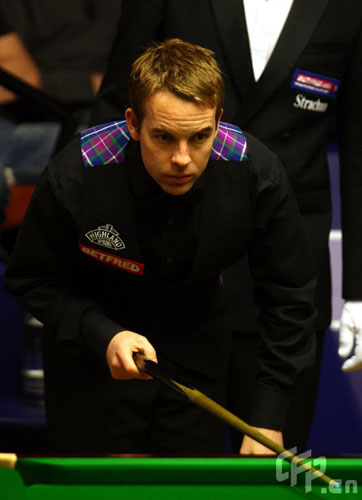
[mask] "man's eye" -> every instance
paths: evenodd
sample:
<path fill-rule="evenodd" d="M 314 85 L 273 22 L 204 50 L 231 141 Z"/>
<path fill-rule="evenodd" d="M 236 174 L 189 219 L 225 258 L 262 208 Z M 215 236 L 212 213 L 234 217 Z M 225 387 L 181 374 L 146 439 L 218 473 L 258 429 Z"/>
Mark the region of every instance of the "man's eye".
<path fill-rule="evenodd" d="M 197 142 L 202 142 L 207 138 L 207 134 L 203 133 L 198 133 L 200 134 L 196 134 L 193 138 L 194 141 Z"/>
<path fill-rule="evenodd" d="M 167 134 L 159 134 L 157 137 L 160 141 L 165 142 L 171 141 L 170 140 L 170 136 Z"/>

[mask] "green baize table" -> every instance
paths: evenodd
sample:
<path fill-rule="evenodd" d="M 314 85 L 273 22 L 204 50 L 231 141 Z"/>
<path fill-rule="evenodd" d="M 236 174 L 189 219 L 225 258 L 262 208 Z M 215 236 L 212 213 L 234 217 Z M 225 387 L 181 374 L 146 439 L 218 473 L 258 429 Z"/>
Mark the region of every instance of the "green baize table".
<path fill-rule="evenodd" d="M 326 474 L 332 478 L 341 480 L 341 487 L 339 491 L 330 490 L 328 485 L 300 470 L 294 465 L 284 460 L 274 458 L 214 457 L 201 458 L 175 457 L 148 457 L 117 456 L 111 457 L 60 458 L 38 457 L 20 459 L 15 470 L 0 468 L 0 500 L 116 500 L 227 500 L 236 499 L 255 500 L 314 499 L 348 498 L 352 500 L 362 498 L 362 458 L 322 458 L 308 459 L 309 463 L 318 469 L 323 469 Z"/>

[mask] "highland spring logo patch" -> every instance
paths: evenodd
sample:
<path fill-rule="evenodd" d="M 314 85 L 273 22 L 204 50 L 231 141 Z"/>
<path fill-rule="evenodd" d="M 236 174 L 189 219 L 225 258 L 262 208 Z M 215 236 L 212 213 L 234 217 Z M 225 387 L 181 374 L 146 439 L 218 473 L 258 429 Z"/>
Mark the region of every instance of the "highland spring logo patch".
<path fill-rule="evenodd" d="M 91 242 L 109 249 L 116 250 L 120 250 L 126 248 L 125 244 L 119 236 L 119 233 L 115 230 L 111 224 L 107 224 L 104 226 L 99 226 L 97 229 L 89 231 L 85 234 L 86 238 Z"/>

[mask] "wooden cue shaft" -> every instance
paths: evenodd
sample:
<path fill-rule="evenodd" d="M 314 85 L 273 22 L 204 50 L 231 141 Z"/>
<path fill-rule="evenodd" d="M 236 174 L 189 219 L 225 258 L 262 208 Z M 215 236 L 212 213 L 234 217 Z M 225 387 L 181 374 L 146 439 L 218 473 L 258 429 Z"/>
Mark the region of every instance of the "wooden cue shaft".
<path fill-rule="evenodd" d="M 187 397 L 191 401 L 214 415 L 239 431 L 245 434 L 279 454 L 283 454 L 284 457 L 302 467 L 307 471 L 312 473 L 319 478 L 328 484 L 334 486 L 338 485 L 339 483 L 310 465 L 306 462 L 266 436 L 220 405 L 196 389 L 187 387 L 173 380 L 171 380 Z"/>

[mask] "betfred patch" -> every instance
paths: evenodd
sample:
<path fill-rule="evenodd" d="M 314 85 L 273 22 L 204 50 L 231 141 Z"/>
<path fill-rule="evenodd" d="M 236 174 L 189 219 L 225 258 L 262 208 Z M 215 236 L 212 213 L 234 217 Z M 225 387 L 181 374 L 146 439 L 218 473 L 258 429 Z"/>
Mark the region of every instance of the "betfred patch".
<path fill-rule="evenodd" d="M 79 247 L 83 253 L 96 260 L 115 267 L 121 270 L 137 275 L 142 276 L 144 273 L 144 264 L 134 261 L 127 259 L 121 258 L 103 251 L 95 249 L 79 243 Z"/>
<path fill-rule="evenodd" d="M 321 96 L 334 99 L 336 98 L 337 92 L 340 85 L 340 80 L 334 78 L 316 74 L 303 70 L 297 68 L 294 73 L 292 82 L 291 87 L 299 90 L 303 90 L 310 93 Z"/>

